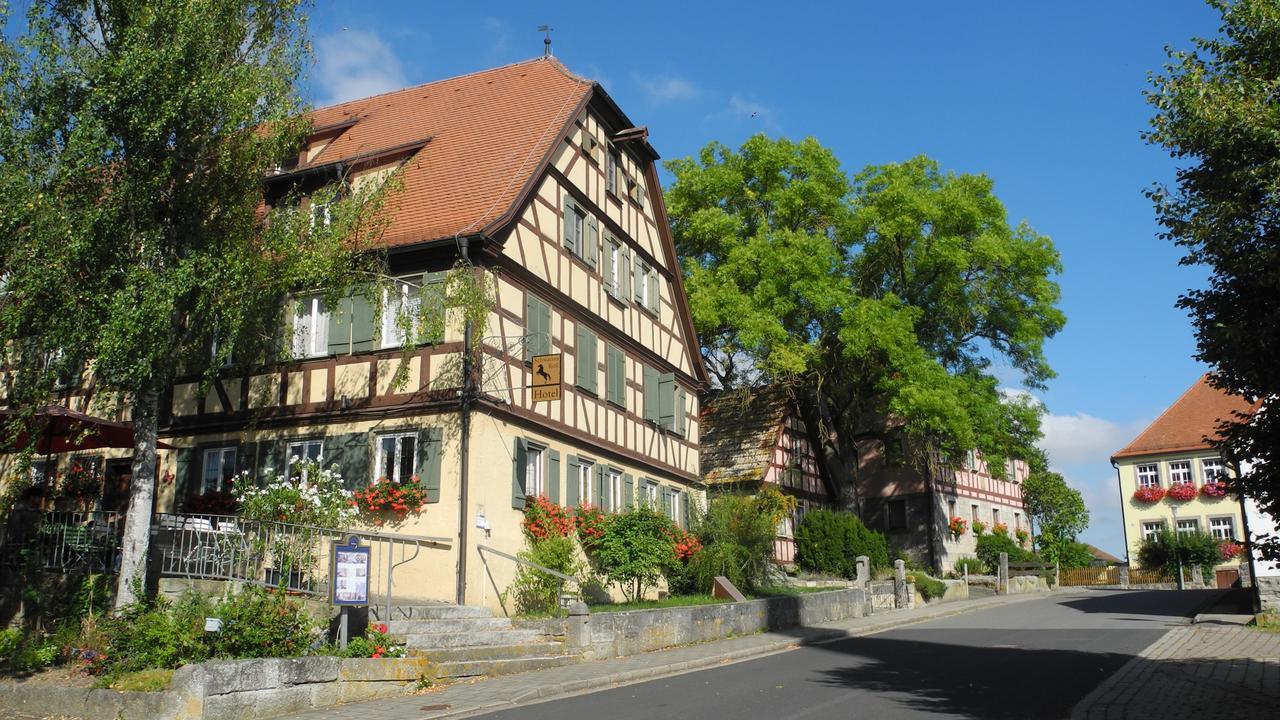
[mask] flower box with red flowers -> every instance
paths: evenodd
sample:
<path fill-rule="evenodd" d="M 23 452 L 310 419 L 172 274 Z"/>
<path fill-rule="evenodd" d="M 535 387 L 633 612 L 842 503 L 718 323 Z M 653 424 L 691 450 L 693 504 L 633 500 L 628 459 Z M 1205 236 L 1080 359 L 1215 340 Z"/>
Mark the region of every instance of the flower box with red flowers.
<path fill-rule="evenodd" d="M 1162 487 L 1156 486 L 1145 486 L 1137 489 L 1133 494 L 1133 498 L 1139 502 L 1150 503 L 1154 503 L 1160 501 L 1165 495 L 1165 491 Z"/>
<path fill-rule="evenodd" d="M 1230 540 L 1224 540 L 1219 545 L 1219 550 L 1223 561 L 1229 561 L 1239 556 L 1243 551 L 1243 545 Z"/>
<path fill-rule="evenodd" d="M 366 488 L 355 491 L 352 495 L 355 506 L 373 525 L 379 526 L 387 522 L 403 522 L 409 514 L 420 512 L 426 503 L 426 491 L 416 474 L 408 481 L 394 482 L 382 477 Z"/>
<path fill-rule="evenodd" d="M 996 535 L 1008 535 L 1008 527 L 1006 523 L 1001 522 L 997 522 L 992 525 L 992 533 Z"/>
<path fill-rule="evenodd" d="M 1174 483 L 1169 489 L 1167 494 L 1170 499 L 1181 502 L 1193 500 L 1197 495 L 1197 490 L 1194 485 L 1187 483 Z"/>
<path fill-rule="evenodd" d="M 1207 498 L 1214 499 L 1225 497 L 1228 491 L 1226 483 L 1219 481 L 1205 483 L 1201 488 L 1200 491 L 1203 496 Z"/>
<path fill-rule="evenodd" d="M 950 533 L 956 537 L 962 536 L 968 530 L 968 523 L 963 517 L 954 516 L 949 519 L 948 528 Z"/>

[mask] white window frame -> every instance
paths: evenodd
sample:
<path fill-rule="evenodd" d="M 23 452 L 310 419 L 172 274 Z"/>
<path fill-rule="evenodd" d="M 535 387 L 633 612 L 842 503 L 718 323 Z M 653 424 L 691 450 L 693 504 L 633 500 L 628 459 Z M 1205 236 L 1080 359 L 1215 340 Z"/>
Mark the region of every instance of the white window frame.
<path fill-rule="evenodd" d="M 1164 520 L 1158 521 L 1144 521 L 1141 523 L 1142 539 L 1144 541 L 1148 540 L 1164 530 L 1166 525 Z"/>
<path fill-rule="evenodd" d="M 618 196 L 618 177 L 621 160 L 619 153 L 610 145 L 606 150 L 606 190 L 614 196 Z"/>
<path fill-rule="evenodd" d="M 1177 532 L 1179 536 L 1191 534 L 1199 531 L 1200 527 L 1198 518 L 1183 518 L 1177 520 Z"/>
<path fill-rule="evenodd" d="M 794 535 L 794 529 L 796 522 L 794 516 L 788 513 L 783 516 L 779 521 L 776 533 L 779 537 L 791 539 Z"/>
<path fill-rule="evenodd" d="M 588 227 L 586 216 L 584 210 L 575 204 L 570 213 L 571 217 L 565 221 L 573 223 L 574 229 L 573 235 L 574 239 L 573 247 L 569 248 L 572 254 L 580 259 L 584 258 L 585 254 L 584 250 L 586 241 L 585 237 Z"/>
<path fill-rule="evenodd" d="M 225 446 L 205 449 L 202 454 L 200 489 L 200 494 L 203 495 L 222 490 L 224 485 L 234 476 L 237 457 L 237 446 Z M 211 461 L 217 463 L 218 475 L 216 479 L 210 477 Z M 230 473 L 227 472 L 227 462 L 230 462 Z"/>
<path fill-rule="evenodd" d="M 641 496 L 645 504 L 654 509 L 660 508 L 660 501 L 659 496 L 660 486 L 657 484 L 647 480 L 641 482 L 640 490 Z"/>
<path fill-rule="evenodd" d="M 1192 473 L 1192 463 L 1188 460 L 1174 461 L 1169 463 L 1170 485 L 1182 483 L 1194 485 Z"/>
<path fill-rule="evenodd" d="M 418 432 L 414 432 L 390 433 L 378 434 L 375 439 L 375 463 L 373 468 L 374 480 L 384 479 L 391 482 L 402 482 L 410 480 L 412 476 L 417 475 Z M 382 471 L 385 466 L 386 452 L 384 445 L 385 440 L 394 440 L 392 472 L 390 476 L 384 476 Z M 412 440 L 411 467 L 410 477 L 403 477 L 403 454 L 405 450 L 405 440 Z"/>
<path fill-rule="evenodd" d="M 608 293 L 614 296 L 624 294 L 621 262 L 623 257 L 621 243 L 615 239 L 611 239 L 608 244 L 609 246 L 606 251 L 610 253 L 610 268 L 611 276 L 606 279 L 609 286 Z"/>
<path fill-rule="evenodd" d="M 1235 525 L 1234 518 L 1230 516 L 1221 516 L 1208 519 L 1210 532 L 1215 538 L 1222 539 L 1235 539 Z"/>
<path fill-rule="evenodd" d="M 1224 480 L 1226 476 L 1226 467 L 1221 458 L 1204 458 L 1200 460 L 1202 478 L 1204 483 L 1216 482 Z"/>
<path fill-rule="evenodd" d="M 670 495 L 671 501 L 668 509 L 669 511 L 669 517 L 677 527 L 682 527 L 680 515 L 680 509 L 679 494 L 673 491 Z"/>
<path fill-rule="evenodd" d="M 593 505 L 598 502 L 598 498 L 592 498 L 595 494 L 592 474 L 596 466 L 594 461 L 580 457 L 579 460 L 577 481 L 579 489 L 579 502 L 582 504 Z"/>
<path fill-rule="evenodd" d="M 606 481 L 609 485 L 610 489 L 610 498 L 608 510 L 612 512 L 619 512 L 622 510 L 623 496 L 623 474 L 621 470 L 611 467 L 605 469 L 606 475 Z"/>
<path fill-rule="evenodd" d="M 407 313 L 411 327 L 416 328 L 420 299 L 420 289 L 403 280 L 397 280 L 392 288 L 383 288 L 382 297 L 381 340 L 380 345 L 383 349 L 401 346 L 405 341 L 405 329 L 398 321 L 400 316 Z M 395 293 L 394 299 L 391 293 Z"/>
<path fill-rule="evenodd" d="M 1139 488 L 1146 487 L 1161 487 L 1158 464 L 1153 463 L 1137 465 L 1135 469 L 1136 475 L 1136 483 Z"/>
<path fill-rule="evenodd" d="M 544 470 L 546 448 L 541 445 L 530 443 L 526 445 L 525 460 L 525 470 L 524 487 L 526 497 L 536 497 L 546 495 L 545 468 Z"/>
<path fill-rule="evenodd" d="M 308 439 L 289 442 L 286 446 L 285 461 L 285 476 L 290 477 L 293 464 L 293 458 L 297 457 L 304 461 L 309 459 L 320 461 L 323 456 L 323 439 Z M 303 471 L 303 480 L 307 479 L 306 472 Z"/>
<path fill-rule="evenodd" d="M 294 304 L 292 354 L 294 358 L 314 357 L 328 354 L 328 336 L 329 313 L 319 294 L 295 299 Z M 302 316 L 297 312 L 299 303 L 306 306 L 306 313 Z"/>

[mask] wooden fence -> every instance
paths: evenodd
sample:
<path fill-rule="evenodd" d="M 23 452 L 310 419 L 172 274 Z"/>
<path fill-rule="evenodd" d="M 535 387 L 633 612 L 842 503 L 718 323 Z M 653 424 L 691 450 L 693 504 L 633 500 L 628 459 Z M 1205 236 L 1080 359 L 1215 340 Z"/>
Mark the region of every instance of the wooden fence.
<path fill-rule="evenodd" d="M 1059 571 L 1060 586 L 1066 587 L 1075 586 L 1121 585 L 1120 572 L 1121 568 L 1117 566 L 1103 567 L 1064 568 Z"/>

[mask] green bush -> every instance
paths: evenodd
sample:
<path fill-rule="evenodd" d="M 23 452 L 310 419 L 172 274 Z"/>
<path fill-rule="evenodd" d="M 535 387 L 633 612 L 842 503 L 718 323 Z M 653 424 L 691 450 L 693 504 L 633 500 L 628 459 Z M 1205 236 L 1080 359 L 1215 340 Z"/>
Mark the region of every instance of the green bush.
<path fill-rule="evenodd" d="M 931 600 L 939 598 L 945 594 L 947 587 L 945 583 L 926 574 L 922 573 L 915 573 L 907 577 L 914 579 L 916 590 L 927 600 Z"/>
<path fill-rule="evenodd" d="M 954 566 L 956 575 L 963 577 L 966 573 L 966 567 L 969 575 L 978 575 L 985 574 L 986 570 L 983 561 L 977 558 L 965 557 L 955 561 Z"/>
<path fill-rule="evenodd" d="M 220 657 L 237 658 L 292 657 L 304 654 L 314 641 L 317 628 L 315 620 L 307 613 L 302 605 L 278 590 L 269 591 L 258 587 L 248 587 L 221 603 L 217 609 L 217 615 L 222 621 L 222 629 L 214 637 L 214 654 Z"/>
<path fill-rule="evenodd" d="M 95 661 L 96 669 L 112 679 L 126 673 L 149 669 L 175 669 L 184 664 L 202 661 L 211 657 L 211 649 L 205 638 L 204 619 L 214 613 L 214 606 L 205 596 L 191 592 L 172 603 L 162 598 L 127 606 L 119 616 L 103 620 L 101 629 L 106 638 L 106 658 Z"/>
<path fill-rule="evenodd" d="M 22 631 L 16 628 L 7 628 L 0 631 L 0 663 L 4 662 L 13 657 L 21 644 L 23 637 Z"/>
<path fill-rule="evenodd" d="M 777 506 L 777 500 L 768 493 L 763 492 L 756 496 L 723 494 L 712 499 L 705 513 L 694 524 L 693 531 L 703 546 L 678 573 L 668 575 L 668 583 L 673 592 L 709 593 L 716 576 L 724 576 L 745 592 L 754 592 L 765 584 L 777 532 L 777 513 L 790 511 Z"/>
<path fill-rule="evenodd" d="M 797 563 L 806 571 L 852 578 L 856 573 L 856 557 L 864 554 L 869 558 L 873 568 L 883 568 L 889 566 L 889 550 L 887 540 L 883 534 L 868 529 L 855 514 L 821 509 L 808 512 L 795 533 Z"/>
<path fill-rule="evenodd" d="M 987 534 L 978 538 L 977 543 L 976 554 L 989 574 L 997 574 L 999 566 L 999 553 L 1007 553 L 1009 562 L 1029 562 L 1037 559 L 1035 555 L 1021 547 L 1011 538 L 1005 534 Z"/>
<path fill-rule="evenodd" d="M 630 602 L 644 597 L 645 592 L 676 567 L 678 561 L 672 541 L 672 524 L 669 518 L 650 507 L 642 505 L 626 512 L 610 516 L 603 526 L 603 535 L 598 541 L 593 554 L 593 560 L 601 574 L 610 582 L 615 583 Z"/>
<path fill-rule="evenodd" d="M 559 608 L 559 594 L 564 582 L 555 576 L 524 566 L 519 566 L 515 577 L 504 596 L 504 601 L 510 598 L 518 614 L 533 614 L 556 612 Z M 577 556 L 575 543 L 570 537 L 550 535 L 544 539 L 531 542 L 530 547 L 520 552 L 519 557 L 530 562 L 573 577 L 578 577 L 583 569 Z"/>
<path fill-rule="evenodd" d="M 1197 532 L 1178 534 L 1166 529 L 1144 540 L 1138 547 L 1138 558 L 1142 568 L 1162 568 L 1169 576 L 1177 577 L 1178 559 L 1181 558 L 1185 571 L 1189 573 L 1193 565 L 1200 565 L 1206 583 L 1213 578 L 1213 568 L 1223 561 L 1220 549 L 1220 540 L 1206 532 Z"/>

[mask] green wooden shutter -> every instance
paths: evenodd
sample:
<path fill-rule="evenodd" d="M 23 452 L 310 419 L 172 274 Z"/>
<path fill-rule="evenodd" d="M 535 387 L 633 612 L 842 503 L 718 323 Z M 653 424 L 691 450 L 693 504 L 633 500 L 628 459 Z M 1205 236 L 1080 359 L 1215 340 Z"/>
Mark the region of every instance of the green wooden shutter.
<path fill-rule="evenodd" d="M 632 265 L 631 256 L 629 250 L 625 247 L 620 247 L 619 258 L 623 268 L 619 274 L 619 285 L 616 289 L 616 294 L 618 298 L 625 301 L 628 293 L 631 287 L 632 279 Z"/>
<path fill-rule="evenodd" d="M 445 290 L 446 272 L 432 272 L 423 274 L 422 281 L 422 290 L 419 294 L 419 302 L 424 304 L 429 303 L 442 306 L 445 301 Z M 425 332 L 420 341 L 433 344 L 437 344 L 444 341 L 444 328 L 443 324 L 438 328 L 434 329 L 434 332 Z"/>
<path fill-rule="evenodd" d="M 659 376 L 655 369 L 646 365 L 643 370 L 643 376 L 644 420 L 658 422 L 659 416 Z"/>
<path fill-rule="evenodd" d="M 180 448 L 176 451 L 175 466 L 175 503 L 174 512 L 180 510 L 182 501 L 194 493 L 194 488 L 198 487 L 198 475 L 199 469 L 198 450 L 191 448 Z"/>
<path fill-rule="evenodd" d="M 687 530 L 691 524 L 690 507 L 691 509 L 690 495 L 687 491 L 680 491 L 681 513 L 681 526 Z"/>
<path fill-rule="evenodd" d="M 601 509 L 606 510 L 612 506 L 612 489 L 610 479 L 611 475 L 602 468 L 600 475 L 600 482 L 598 496 L 598 505 Z"/>
<path fill-rule="evenodd" d="M 635 503 L 635 490 L 634 479 L 632 475 L 623 473 L 623 488 L 622 509 L 625 510 L 633 507 Z"/>
<path fill-rule="evenodd" d="M 576 377 L 576 385 L 585 389 L 591 389 L 591 371 L 589 346 L 594 344 L 594 336 L 581 322 L 576 325 L 576 351 L 575 355 Z"/>
<path fill-rule="evenodd" d="M 535 355 L 549 354 L 551 348 L 550 327 L 550 306 L 530 293 L 527 297 L 526 307 L 527 321 L 526 333 L 530 336 L 527 346 L 526 360 L 530 360 Z"/>
<path fill-rule="evenodd" d="M 548 499 L 552 502 L 558 505 L 560 494 L 559 490 L 560 486 L 560 467 L 561 461 L 559 451 L 550 449 L 546 451 L 547 458 L 546 463 L 546 484 L 548 491 Z"/>
<path fill-rule="evenodd" d="M 625 355 L 620 349 L 611 345 L 606 346 L 607 400 L 621 407 L 626 408 L 626 372 Z"/>
<path fill-rule="evenodd" d="M 244 472 L 248 472 L 251 478 L 257 478 L 258 442 L 246 442 L 241 444 L 237 447 L 236 458 L 236 473 L 239 474 Z"/>
<path fill-rule="evenodd" d="M 527 443 L 522 437 L 514 439 L 513 460 L 512 491 L 512 507 L 516 509 L 525 509 L 525 468 L 527 452 Z"/>
<path fill-rule="evenodd" d="M 595 507 L 599 508 L 606 507 L 605 500 L 605 469 L 603 465 L 597 464 L 594 469 L 594 477 L 590 478 L 594 486 Z"/>
<path fill-rule="evenodd" d="M 673 501 L 672 493 L 667 487 L 661 487 L 660 492 L 661 505 L 664 516 L 665 515 L 670 518 Z"/>
<path fill-rule="evenodd" d="M 615 259 L 614 258 L 614 252 L 617 247 L 617 242 L 611 234 L 606 233 L 606 237 L 603 249 L 603 268 L 602 275 L 606 292 L 611 295 L 618 295 L 618 288 L 613 284 Z"/>
<path fill-rule="evenodd" d="M 598 262 L 597 258 L 599 251 L 599 229 L 597 220 L 592 216 L 585 225 L 587 230 L 584 245 L 585 252 L 583 254 L 586 263 L 592 270 L 596 269 Z"/>
<path fill-rule="evenodd" d="M 420 435 L 422 439 L 419 443 L 419 460 L 418 464 L 420 475 L 426 494 L 426 503 L 440 503 L 441 495 L 442 467 L 442 428 L 434 427 L 425 429 Z"/>
<path fill-rule="evenodd" d="M 686 435 L 687 427 L 687 412 L 686 408 L 687 396 L 686 391 L 681 387 L 677 385 L 675 392 L 675 406 L 674 427 L 675 433 L 683 437 Z"/>
<path fill-rule="evenodd" d="M 659 294 L 658 275 L 656 272 L 651 270 L 647 275 L 648 289 L 647 301 L 647 306 L 650 311 L 656 314 L 658 313 L 660 304 Z"/>
<path fill-rule="evenodd" d="M 356 294 L 352 299 L 351 340 L 351 353 L 370 351 L 376 349 L 375 338 L 375 308 L 372 302 L 362 294 Z"/>
<path fill-rule="evenodd" d="M 566 501 L 566 507 L 577 506 L 579 497 L 578 480 L 580 469 L 580 462 L 577 456 L 571 454 L 567 456 L 567 469 L 565 485 L 566 491 L 565 495 Z"/>
<path fill-rule="evenodd" d="M 564 236 L 563 243 L 565 247 L 575 254 L 580 254 L 578 243 L 579 239 L 576 232 L 577 206 L 573 199 L 566 193 L 563 203 L 563 214 Z"/>
<path fill-rule="evenodd" d="M 372 470 L 371 447 L 370 436 L 366 433 L 350 433 L 327 438 L 324 455 L 331 467 L 336 467 L 343 479 L 345 488 L 352 490 L 365 487 L 370 483 Z"/>
<path fill-rule="evenodd" d="M 643 302 L 645 287 L 647 266 L 641 260 L 637 259 L 634 264 L 634 295 L 633 299 L 638 303 Z"/>
<path fill-rule="evenodd" d="M 327 340 L 329 355 L 341 355 L 350 354 L 351 348 L 352 298 L 344 297 L 337 301 L 336 306 L 329 312 Z"/>
<path fill-rule="evenodd" d="M 673 372 L 660 375 L 658 381 L 658 424 L 665 429 L 672 429 L 674 425 L 675 409 L 675 381 Z"/>

